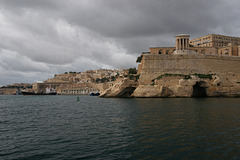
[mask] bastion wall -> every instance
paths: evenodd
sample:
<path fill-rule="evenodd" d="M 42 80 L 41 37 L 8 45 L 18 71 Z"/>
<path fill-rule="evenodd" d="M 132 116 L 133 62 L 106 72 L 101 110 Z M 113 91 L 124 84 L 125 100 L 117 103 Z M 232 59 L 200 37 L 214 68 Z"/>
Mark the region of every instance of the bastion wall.
<path fill-rule="evenodd" d="M 166 73 L 173 74 L 182 74 L 187 75 L 196 73 L 201 74 L 219 74 L 217 75 L 229 74 L 234 76 L 236 73 L 237 77 L 240 75 L 240 57 L 229 56 L 209 55 L 193 55 L 189 54 L 183 55 L 156 55 L 150 54 L 148 55 L 143 55 L 141 66 L 141 69 L 140 84 L 151 84 L 153 79 L 157 78 L 157 77 Z"/>

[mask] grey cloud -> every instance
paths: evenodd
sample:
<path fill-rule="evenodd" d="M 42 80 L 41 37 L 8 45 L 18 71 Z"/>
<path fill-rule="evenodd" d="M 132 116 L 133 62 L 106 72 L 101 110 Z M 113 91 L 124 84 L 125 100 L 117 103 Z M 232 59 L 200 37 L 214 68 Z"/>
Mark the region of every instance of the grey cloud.
<path fill-rule="evenodd" d="M 207 30 L 208 26 L 214 27 L 220 23 L 218 17 L 214 12 L 219 12 L 217 7 L 221 4 L 221 0 L 212 0 L 210 4 L 208 0 L 197 1 L 187 0 L 176 1 L 176 0 L 161 1 L 157 0 L 146 1 L 142 0 L 138 0 L 126 1 L 128 0 L 118 1 L 105 0 L 91 7 L 81 8 L 81 11 L 78 10 L 78 6 L 69 12 L 67 19 L 73 23 L 77 23 L 91 29 L 101 33 L 107 36 L 114 37 L 134 37 L 150 35 L 158 35 L 166 33 L 170 33 L 187 32 L 193 33 L 200 32 L 203 30 Z M 79 15 L 78 13 L 85 15 L 83 16 Z"/>
<path fill-rule="evenodd" d="M 0 2 L 5 6 L 3 7 L 18 9 L 26 8 L 39 9 L 43 10 L 48 9 L 58 9 L 59 7 L 60 1 L 52 0 L 1 0 Z"/>
<path fill-rule="evenodd" d="M 14 67 L 9 64 L 15 62 L 14 55 L 11 60 L 0 63 L 0 74 L 9 78 L 8 72 L 13 77 L 19 73 L 20 76 L 31 79 L 43 80 L 36 77 L 40 71 L 46 77 L 53 73 L 59 73 L 72 70 L 79 71 L 90 69 L 95 69 L 100 67 L 123 68 L 136 66 L 135 61 L 137 56 L 143 51 L 147 51 L 149 47 L 162 46 L 174 46 L 174 35 L 184 33 L 190 34 L 192 38 L 212 33 L 239 36 L 240 28 L 240 23 L 239 18 L 240 11 L 238 7 L 240 3 L 238 0 L 200 0 L 123 0 L 119 1 L 107 0 L 69 0 L 65 1 L 53 0 L 0 0 L 1 5 L 0 10 L 0 49 L 13 52 L 19 61 L 28 61 L 30 64 L 29 69 L 24 63 L 16 62 L 17 67 Z M 0 78 L 0 86 L 2 82 L 2 75 Z M 44 69 L 39 70 L 40 66 Z"/>

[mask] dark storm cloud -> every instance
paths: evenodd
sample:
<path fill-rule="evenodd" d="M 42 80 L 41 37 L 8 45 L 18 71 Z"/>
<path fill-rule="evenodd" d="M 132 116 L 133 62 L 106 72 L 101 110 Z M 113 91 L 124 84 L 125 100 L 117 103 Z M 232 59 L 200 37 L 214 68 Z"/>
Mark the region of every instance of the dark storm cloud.
<path fill-rule="evenodd" d="M 3 6 L 7 8 L 10 7 L 8 8 L 20 9 L 24 8 L 41 9 L 58 9 L 59 5 L 58 5 L 57 1 L 53 0 L 1 0 L 1 4 L 3 4 Z"/>
<path fill-rule="evenodd" d="M 101 1 L 89 1 L 84 5 L 79 4 L 73 5 L 71 3 L 65 4 L 72 10 L 69 10 L 68 14 L 64 15 L 68 22 L 83 26 L 107 37 L 115 38 L 123 41 L 118 41 L 126 47 L 131 53 L 138 48 L 138 50 L 143 50 L 143 47 L 146 47 L 152 44 L 145 42 L 145 45 L 139 45 L 137 42 L 141 43 L 144 39 L 149 42 L 158 40 L 161 36 L 165 38 L 167 34 L 173 38 L 174 35 L 184 33 L 190 34 L 194 37 L 211 33 L 215 33 L 235 35 L 237 30 L 233 31 L 233 26 L 237 27 L 239 23 L 238 18 L 239 11 L 237 7 L 239 3 L 238 1 L 234 0 L 230 2 L 226 0 L 200 0 L 202 1 L 194 0 L 152 0 L 148 1 L 142 0 L 123 0 L 119 1 L 105 0 Z M 173 43 L 174 39 L 170 42 Z M 157 45 L 163 44 L 162 42 Z"/>
<path fill-rule="evenodd" d="M 240 23 L 239 18 L 240 12 L 238 8 L 240 2 L 237 0 L 228 1 L 224 0 L 142 0 L 69 0 L 65 1 L 53 0 L 0 0 L 0 72 L 1 76 L 0 81 L 0 86 L 4 77 L 14 77 L 14 75 L 21 75 L 28 78 L 37 79 L 38 73 L 45 74 L 45 78 L 51 74 L 56 73 L 60 73 L 71 70 L 81 71 L 86 69 L 107 68 L 126 68 L 136 66 L 135 61 L 137 56 L 143 51 L 147 51 L 149 47 L 162 46 L 174 46 L 174 35 L 183 33 L 190 34 L 192 38 L 212 33 L 219 34 L 225 34 L 235 36 L 240 36 Z M 15 62 L 15 65 L 10 65 Z"/>
<path fill-rule="evenodd" d="M 166 1 L 152 0 L 148 1 L 142 0 L 123 0 L 119 1 L 103 0 L 94 3 L 90 3 L 88 7 L 81 7 L 81 15 L 77 14 L 80 11 L 78 6 L 74 7 L 68 15 L 67 19 L 73 23 L 77 23 L 91 29 L 110 37 L 136 37 L 154 35 L 159 34 L 184 32 L 193 33 L 205 31 L 210 27 L 214 27 L 222 24 L 219 18 L 220 10 L 221 6 L 229 6 L 227 3 L 221 0 L 204 0 L 199 1 L 187 0 L 164 0 Z M 229 13 L 224 13 L 224 17 L 229 18 Z"/>

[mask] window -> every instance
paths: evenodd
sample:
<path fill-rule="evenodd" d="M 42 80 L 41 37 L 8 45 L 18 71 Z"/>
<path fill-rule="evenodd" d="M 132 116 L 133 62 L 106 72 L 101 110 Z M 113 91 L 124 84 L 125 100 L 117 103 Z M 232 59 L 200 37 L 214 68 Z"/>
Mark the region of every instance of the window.
<path fill-rule="evenodd" d="M 169 50 L 166 50 L 166 54 L 169 54 Z"/>
<path fill-rule="evenodd" d="M 160 49 L 158 53 L 158 54 L 162 54 L 162 50 Z"/>

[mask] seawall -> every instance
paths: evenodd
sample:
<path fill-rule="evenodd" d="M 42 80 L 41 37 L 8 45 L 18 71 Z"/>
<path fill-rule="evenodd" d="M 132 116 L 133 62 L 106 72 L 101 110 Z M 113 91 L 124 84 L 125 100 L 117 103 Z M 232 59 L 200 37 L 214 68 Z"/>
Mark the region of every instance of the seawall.
<path fill-rule="evenodd" d="M 185 75 L 197 73 L 200 74 L 216 74 L 220 76 L 223 75 L 227 74 L 232 75 L 240 75 L 240 57 L 229 56 L 209 55 L 189 55 L 191 54 L 185 55 L 152 55 L 148 54 L 150 55 L 143 55 L 141 72 L 140 74 L 141 74 L 139 82 L 142 85 L 147 84 L 151 84 L 153 79 L 157 78 L 157 77 L 166 73 L 173 74 L 183 74 Z"/>

